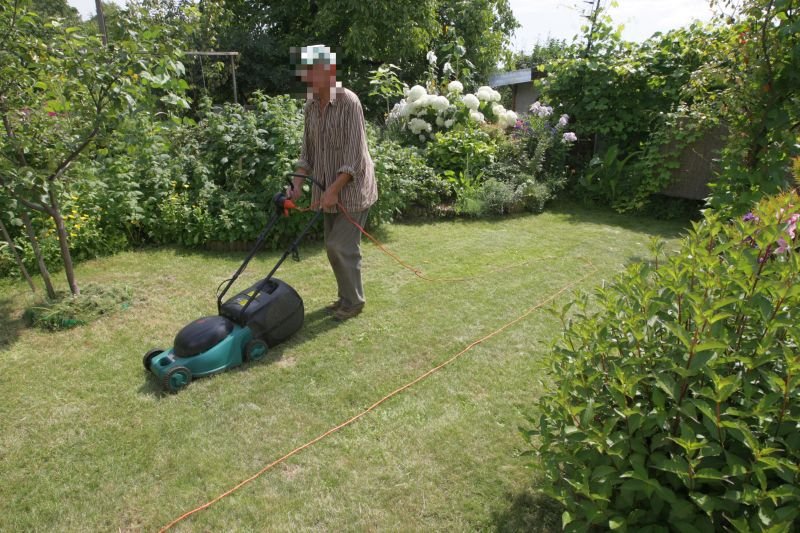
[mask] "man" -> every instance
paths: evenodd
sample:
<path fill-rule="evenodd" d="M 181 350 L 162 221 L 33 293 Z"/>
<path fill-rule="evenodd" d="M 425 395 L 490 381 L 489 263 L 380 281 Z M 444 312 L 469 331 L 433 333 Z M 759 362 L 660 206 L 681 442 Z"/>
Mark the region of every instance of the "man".
<path fill-rule="evenodd" d="M 339 298 L 325 309 L 338 320 L 346 320 L 360 314 L 365 304 L 365 300 L 361 276 L 360 230 L 347 217 L 364 227 L 369 209 L 378 198 L 373 162 L 368 151 L 362 106 L 357 96 L 337 83 L 335 54 L 326 46 L 316 45 L 299 49 L 298 76 L 308 85 L 303 144 L 299 160 L 296 165 L 296 173 L 313 176 L 326 186 L 324 193 L 312 185 L 312 205 L 320 207 L 324 212 L 324 236 L 328 258 L 336 278 Z M 290 197 L 296 201 L 302 196 L 303 178 L 295 178 Z"/>

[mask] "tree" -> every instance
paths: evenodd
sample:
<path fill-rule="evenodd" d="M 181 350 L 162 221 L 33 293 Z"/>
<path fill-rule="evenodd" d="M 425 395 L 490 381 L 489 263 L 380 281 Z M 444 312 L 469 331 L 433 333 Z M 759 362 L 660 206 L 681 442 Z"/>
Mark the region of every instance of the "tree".
<path fill-rule="evenodd" d="M 158 98 L 162 105 L 187 105 L 172 91 L 184 88 L 186 83 L 174 77 L 183 72 L 169 34 L 164 28 L 150 24 L 145 14 L 130 12 L 124 22 L 124 38 L 104 46 L 96 36 L 85 35 L 78 26 L 65 26 L 60 19 L 43 19 L 20 1 L 0 0 L 0 26 L 5 30 L 0 39 L 0 113 L 4 127 L 0 142 L 0 188 L 26 209 L 50 217 L 56 229 L 67 280 L 72 294 L 80 293 L 73 269 L 68 237 L 60 207 L 70 168 L 78 159 L 95 149 L 97 140 L 111 131 L 119 121 L 141 105 L 153 104 Z M 33 246 L 35 240 L 26 224 Z"/>
<path fill-rule="evenodd" d="M 734 30 L 730 45 L 731 61 L 710 70 L 710 76 L 724 80 L 725 89 L 708 93 L 708 99 L 728 125 L 730 132 L 722 163 L 723 170 L 715 185 L 711 199 L 712 206 L 741 212 L 762 195 L 774 193 L 790 184 L 792 159 L 799 155 L 798 140 L 800 136 L 800 45 L 800 1 L 796 0 L 718 0 L 713 3 L 722 10 L 722 17 Z"/>
<path fill-rule="evenodd" d="M 339 53 L 340 79 L 365 96 L 369 91 L 369 73 L 384 64 L 394 64 L 400 67 L 402 80 L 410 84 L 422 78 L 427 68 L 426 53 L 433 49 L 441 58 L 440 48 L 458 40 L 479 78 L 483 78 L 495 69 L 517 24 L 507 0 L 397 0 L 390 2 L 365 2 L 361 0 L 276 0 L 269 2 L 254 0 L 200 0 L 195 6 L 183 0 L 140 0 L 152 10 L 192 31 L 187 43 L 194 49 L 239 51 L 241 55 L 237 71 L 238 86 L 245 96 L 257 90 L 272 94 L 283 94 L 300 89 L 289 61 L 289 48 L 319 43 L 333 47 Z M 365 101 L 365 108 L 380 111 L 383 103 L 378 98 Z M 218 95 L 227 98 L 229 88 L 225 86 Z"/>

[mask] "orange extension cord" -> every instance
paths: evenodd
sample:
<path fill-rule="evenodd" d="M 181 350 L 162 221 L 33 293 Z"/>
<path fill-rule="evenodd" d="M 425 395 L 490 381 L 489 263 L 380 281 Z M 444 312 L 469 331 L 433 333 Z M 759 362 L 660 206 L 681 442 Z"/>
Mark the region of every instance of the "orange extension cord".
<path fill-rule="evenodd" d="M 334 433 L 352 424 L 378 407 L 385 402 L 406 390 L 455 361 L 464 354 L 479 344 L 490 339 L 523 320 L 532 313 L 548 304 L 565 292 L 581 283 L 598 270 L 587 258 L 587 262 L 592 270 L 578 280 L 566 285 L 543 300 L 530 308 L 516 318 L 481 338 L 474 341 L 465 348 L 442 363 L 436 366 L 409 382 L 386 395 L 359 413 L 321 434 L 315 438 L 297 447 L 269 464 L 248 478 L 211 500 L 171 521 L 160 529 L 160 533 L 165 532 L 192 515 L 208 508 L 259 477 L 269 470 Z M 407 264 L 394 254 L 388 250 L 374 237 L 367 232 L 363 227 L 353 220 L 341 204 L 339 204 L 340 210 L 364 235 L 372 241 L 384 252 L 404 267 L 422 279 L 429 281 L 448 281 L 461 280 L 470 278 L 432 279 L 422 275 L 421 271 Z"/>

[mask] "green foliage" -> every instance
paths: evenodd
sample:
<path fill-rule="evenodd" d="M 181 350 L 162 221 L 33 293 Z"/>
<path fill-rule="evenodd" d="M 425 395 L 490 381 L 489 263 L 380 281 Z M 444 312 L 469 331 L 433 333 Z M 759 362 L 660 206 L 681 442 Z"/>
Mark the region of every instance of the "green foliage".
<path fill-rule="evenodd" d="M 638 530 L 668 526 L 677 530 L 789 531 L 800 518 L 800 360 L 800 282 L 799 197 L 794 193 L 766 199 L 743 219 L 730 221 L 716 212 L 708 212 L 704 221 L 695 224 L 678 253 L 664 260 L 659 242 L 654 242 L 652 264 L 635 263 L 596 294 L 596 300 L 580 297 L 575 311 L 570 303 L 556 313 L 566 328 L 548 366 L 556 390 L 541 398 L 534 428 L 522 432 L 531 444 L 538 434 L 537 452 L 550 483 L 549 492 L 565 506 L 564 525 L 568 532 L 592 528 Z"/>
<path fill-rule="evenodd" d="M 237 68 L 237 77 L 241 91 L 247 96 L 258 89 L 273 94 L 289 93 L 296 88 L 294 72 L 289 62 L 289 47 L 320 43 L 336 47 L 338 52 L 339 78 L 358 93 L 366 95 L 370 90 L 370 73 L 380 64 L 396 64 L 403 69 L 402 82 L 423 78 L 428 64 L 425 57 L 428 50 L 435 50 L 442 58 L 447 44 L 458 40 L 465 49 L 464 60 L 471 61 L 482 79 L 495 69 L 517 24 L 507 0 L 483 0 L 465 3 L 461 0 L 425 0 L 421 2 L 363 2 L 359 0 L 317 0 L 313 2 L 273 1 L 269 3 L 226 1 L 200 3 L 201 9 L 211 11 L 212 24 L 204 23 L 202 17 L 189 30 L 205 38 L 192 40 L 216 44 L 216 49 L 240 51 L 241 55 Z M 376 117 L 383 113 L 383 98 L 365 98 L 363 102 L 367 117 Z M 169 9 L 164 12 L 178 21 L 186 20 L 187 5 L 179 9 Z M 165 4 L 180 4 L 179 0 L 161 0 Z M 224 88 L 221 94 L 224 98 L 230 89 Z"/>
<path fill-rule="evenodd" d="M 168 28 L 146 23 L 141 13 L 127 12 L 121 23 L 124 28 L 120 38 L 105 46 L 97 35 L 85 34 L 80 26 L 66 26 L 63 19 L 43 19 L 34 12 L 28 11 L 26 2 L 0 5 L 0 26 L 5 30 L 0 38 L 0 115 L 4 127 L 0 139 L 0 187 L 4 194 L 16 199 L 21 209 L 28 209 L 51 217 L 58 236 L 66 276 L 73 294 L 80 292 L 73 273 L 70 238 L 79 234 L 66 231 L 62 210 L 72 170 L 86 155 L 95 151 L 97 144 L 127 116 L 142 108 L 185 108 L 189 105 L 179 94 L 188 86 L 180 77 L 184 68 L 177 58 L 179 53 Z M 83 233 L 92 228 L 88 224 Z"/>
<path fill-rule="evenodd" d="M 614 149 L 618 160 L 626 162 L 624 174 L 612 176 L 612 167 L 600 168 L 593 159 L 582 181 L 575 183 L 578 193 L 612 206 L 619 211 L 641 210 L 647 205 L 652 194 L 660 192 L 670 184 L 682 150 L 719 124 L 719 114 L 700 104 L 707 93 L 716 91 L 721 80 L 706 73 L 709 67 L 729 60 L 727 41 L 732 34 L 726 26 L 713 28 L 696 23 L 690 27 L 656 35 L 640 44 L 623 41 L 619 33 L 610 26 L 610 19 L 603 14 L 597 19 L 591 38 L 591 49 L 579 42 L 546 64 L 549 76 L 542 82 L 544 98 L 561 102 L 561 106 L 575 121 L 575 130 L 581 139 L 592 139 L 598 151 L 594 156 L 604 160 Z M 606 175 L 606 179 L 597 181 L 598 171 Z"/>
<path fill-rule="evenodd" d="M 796 0 L 746 0 L 732 15 L 732 35 L 729 41 L 729 61 L 709 68 L 709 77 L 724 81 L 722 87 L 705 95 L 711 111 L 719 114 L 731 131 L 722 157 L 722 172 L 713 187 L 710 203 L 713 207 L 727 209 L 731 214 L 741 213 L 756 199 L 765 194 L 773 194 L 790 183 L 792 158 L 800 153 L 796 135 L 800 124 L 800 101 L 796 96 L 800 84 L 800 2 Z M 719 1 L 725 8 L 736 4 L 726 1 Z"/>
<path fill-rule="evenodd" d="M 131 290 L 127 287 L 105 287 L 90 283 L 85 286 L 80 295 L 75 296 L 71 295 L 61 294 L 57 300 L 43 302 L 25 310 L 23 317 L 28 326 L 51 331 L 68 329 L 81 325 L 87 324 L 101 317 L 129 307 L 132 300 Z"/>
<path fill-rule="evenodd" d="M 39 239 L 40 250 L 47 268 L 52 272 L 57 270 L 62 267 L 59 248 L 57 240 L 52 234 Z M 38 267 L 33 249 L 29 240 L 25 237 L 21 235 L 12 239 L 14 245 L 21 257 L 25 268 L 30 272 L 36 272 Z M 11 250 L 6 246 L 0 245 L 0 277 L 21 278 L 22 274 L 19 269 L 15 261 Z"/>
<path fill-rule="evenodd" d="M 506 214 L 513 210 L 517 204 L 517 199 L 514 186 L 510 183 L 493 179 L 487 179 L 482 183 L 480 193 L 480 199 L 484 205 L 487 213 L 494 215 L 501 215 Z"/>
<path fill-rule="evenodd" d="M 384 64 L 377 69 L 369 72 L 371 74 L 369 83 L 372 89 L 369 95 L 380 97 L 385 101 L 386 107 L 386 114 L 384 120 L 388 117 L 390 110 L 390 101 L 397 97 L 402 96 L 407 85 L 401 82 L 397 74 L 400 70 L 398 66 L 391 64 Z"/>
<path fill-rule="evenodd" d="M 285 178 L 300 151 L 303 123 L 301 103 L 286 96 L 270 98 L 257 93 L 251 101 L 252 111 L 232 104 L 213 109 L 207 102 L 201 106 L 199 121 L 164 121 L 144 116 L 129 122 L 115 137 L 93 167 L 94 182 L 103 184 L 93 200 L 99 208 L 113 198 L 116 207 L 107 220 L 120 231 L 127 231 L 131 242 L 170 243 L 195 246 L 214 241 L 232 242 L 254 240 L 273 212 L 272 197 L 286 185 Z M 278 224 L 268 244 L 275 246 L 283 243 L 298 232 L 306 217 L 296 214 Z"/>
<path fill-rule="evenodd" d="M 494 160 L 496 147 L 491 141 L 489 134 L 477 127 L 456 127 L 448 131 L 436 133 L 433 140 L 427 146 L 426 155 L 430 166 L 439 172 L 451 171 L 456 175 L 462 174 L 468 178 L 478 176 L 486 166 Z"/>
<path fill-rule="evenodd" d="M 449 186 L 428 166 L 424 157 L 414 148 L 404 147 L 394 141 L 388 140 L 379 143 L 372 134 L 370 141 L 370 153 L 375 165 L 375 172 L 379 190 L 378 200 L 370 210 L 369 223 L 374 226 L 390 222 L 400 217 L 405 213 L 416 212 L 430 213 L 449 194 Z"/>

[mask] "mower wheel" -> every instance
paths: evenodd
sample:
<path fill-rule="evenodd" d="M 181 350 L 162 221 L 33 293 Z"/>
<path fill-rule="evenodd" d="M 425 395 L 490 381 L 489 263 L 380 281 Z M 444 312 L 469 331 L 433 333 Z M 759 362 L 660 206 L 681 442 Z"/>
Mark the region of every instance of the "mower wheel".
<path fill-rule="evenodd" d="M 187 368 L 182 366 L 178 366 L 171 369 L 164 375 L 163 382 L 164 389 L 171 393 L 175 393 L 189 385 L 191 381 L 192 377 L 191 371 Z"/>
<path fill-rule="evenodd" d="M 244 352 L 244 361 L 257 361 L 263 359 L 266 355 L 268 351 L 268 345 L 263 340 L 257 339 L 253 339 L 247 343 Z"/>
<path fill-rule="evenodd" d="M 151 363 L 153 358 L 160 354 L 166 350 L 160 349 L 152 349 L 146 353 L 143 359 L 143 363 L 146 370 L 150 372 Z"/>

